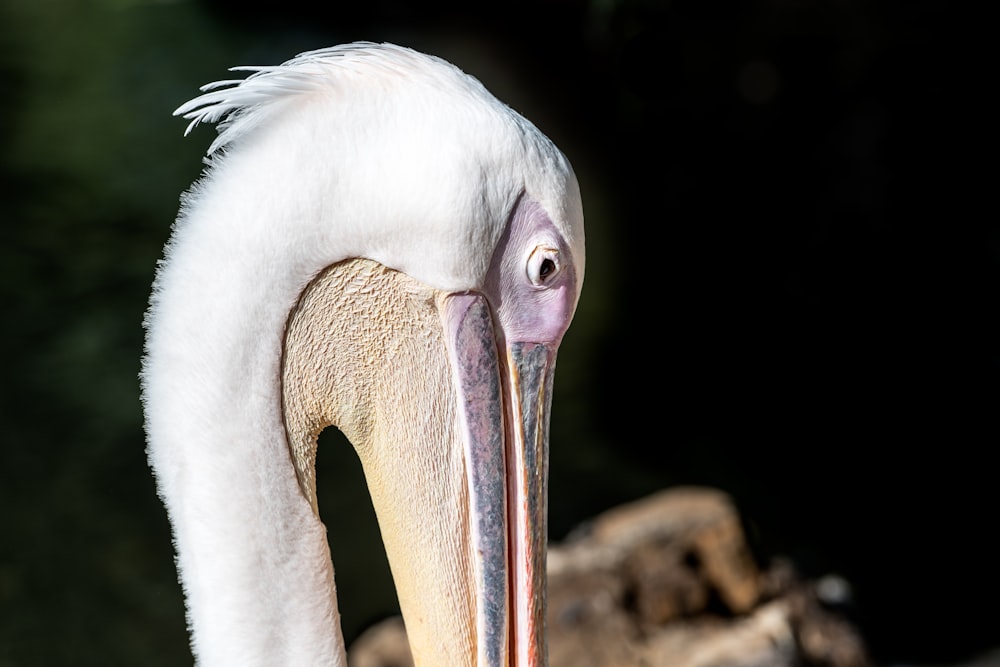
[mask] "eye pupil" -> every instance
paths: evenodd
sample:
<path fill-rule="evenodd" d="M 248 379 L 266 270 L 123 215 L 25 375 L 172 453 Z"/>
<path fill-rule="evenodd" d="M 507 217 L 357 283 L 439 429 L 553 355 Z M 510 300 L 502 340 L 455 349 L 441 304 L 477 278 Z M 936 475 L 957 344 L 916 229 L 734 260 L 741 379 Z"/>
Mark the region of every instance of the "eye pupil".
<path fill-rule="evenodd" d="M 526 276 L 532 285 L 538 288 L 547 287 L 549 280 L 554 279 L 560 272 L 559 254 L 558 249 L 548 245 L 538 245 L 532 251 L 526 262 Z"/>

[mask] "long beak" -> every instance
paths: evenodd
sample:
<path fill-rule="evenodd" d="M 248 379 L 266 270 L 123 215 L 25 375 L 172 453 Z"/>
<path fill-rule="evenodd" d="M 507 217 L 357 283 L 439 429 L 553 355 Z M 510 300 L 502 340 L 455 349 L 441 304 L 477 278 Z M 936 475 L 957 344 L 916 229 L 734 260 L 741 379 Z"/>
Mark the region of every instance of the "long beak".
<path fill-rule="evenodd" d="M 283 365 L 284 415 L 295 471 L 304 496 L 317 509 L 315 483 L 316 435 L 328 424 L 336 425 L 354 445 L 363 466 L 393 574 L 415 664 L 423 666 L 534 667 L 546 665 L 545 637 L 547 433 L 555 346 L 505 340 L 504 332 L 495 330 L 488 300 L 477 294 L 443 294 L 365 259 L 332 266 L 309 286 L 289 320 Z"/>
<path fill-rule="evenodd" d="M 477 664 L 481 667 L 533 667 L 547 665 L 545 634 L 548 446 L 548 432 L 555 348 L 539 343 L 505 341 L 500 349 L 486 298 L 472 294 L 446 296 L 441 305 L 459 405 L 460 428 L 464 439 L 469 505 L 469 516 L 475 598 Z"/>

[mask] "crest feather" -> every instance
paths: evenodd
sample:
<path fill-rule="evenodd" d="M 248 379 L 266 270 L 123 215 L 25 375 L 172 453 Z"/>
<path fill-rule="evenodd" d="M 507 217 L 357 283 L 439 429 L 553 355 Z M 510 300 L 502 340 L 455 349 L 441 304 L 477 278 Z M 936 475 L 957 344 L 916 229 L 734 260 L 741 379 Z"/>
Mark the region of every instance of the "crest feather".
<path fill-rule="evenodd" d="M 448 62 L 407 48 L 387 43 L 357 42 L 302 53 L 278 66 L 233 66 L 230 71 L 252 73 L 244 79 L 229 79 L 208 83 L 200 88 L 203 94 L 181 105 L 172 113 L 190 121 L 185 131 L 185 136 L 201 123 L 216 123 L 219 134 L 206 152 L 210 156 L 256 125 L 254 118 L 275 102 L 329 86 L 337 80 L 329 75 L 338 71 L 342 73 L 394 75 L 410 77 L 418 73 L 440 79 L 442 83 L 463 80 L 481 88 L 479 83 Z"/>

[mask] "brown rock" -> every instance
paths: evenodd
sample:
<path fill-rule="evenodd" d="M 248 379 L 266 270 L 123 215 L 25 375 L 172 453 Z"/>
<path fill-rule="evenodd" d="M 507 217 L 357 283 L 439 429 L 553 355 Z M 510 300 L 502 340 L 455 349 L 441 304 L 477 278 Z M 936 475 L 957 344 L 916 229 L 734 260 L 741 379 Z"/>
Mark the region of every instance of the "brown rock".
<path fill-rule="evenodd" d="M 348 653 L 348 667 L 414 667 L 402 618 L 398 616 L 377 623 L 364 632 L 352 645 Z"/>
<path fill-rule="evenodd" d="M 549 547 L 548 643 L 550 667 L 869 667 L 864 644 L 849 623 L 825 608 L 817 595 L 815 583 L 801 581 L 790 563 L 778 562 L 761 573 L 746 543 L 737 512 L 726 495 L 715 490 L 689 487 L 667 490 L 600 515 L 564 544 Z M 411 665 L 401 622 L 376 627 L 357 641 L 350 654 L 350 667 L 407 667 Z"/>

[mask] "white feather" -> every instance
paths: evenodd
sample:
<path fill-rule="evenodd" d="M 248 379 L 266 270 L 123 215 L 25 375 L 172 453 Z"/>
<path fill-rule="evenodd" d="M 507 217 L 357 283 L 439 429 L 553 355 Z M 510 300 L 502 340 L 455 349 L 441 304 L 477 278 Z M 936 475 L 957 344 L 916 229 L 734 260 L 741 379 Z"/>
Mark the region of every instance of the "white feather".
<path fill-rule="evenodd" d="M 208 84 L 204 93 L 175 111 L 190 121 L 188 132 L 202 122 L 221 123 L 205 176 L 187 193 L 157 276 L 146 322 L 148 333 L 142 376 L 151 464 L 173 523 L 197 658 L 208 665 L 342 664 L 343 648 L 324 529 L 303 500 L 287 457 L 278 383 L 283 330 L 288 314 L 305 286 L 322 269 L 345 258 L 364 257 L 407 273 L 430 286 L 455 292 L 480 287 L 494 248 L 516 200 L 526 191 L 541 204 L 569 243 L 583 276 L 582 212 L 576 181 L 566 159 L 535 127 L 490 95 L 480 83 L 442 60 L 396 46 L 361 43 L 304 53 L 278 67 L 236 68 L 252 72 L 246 79 Z M 283 523 L 263 519 L 283 515 Z"/>

